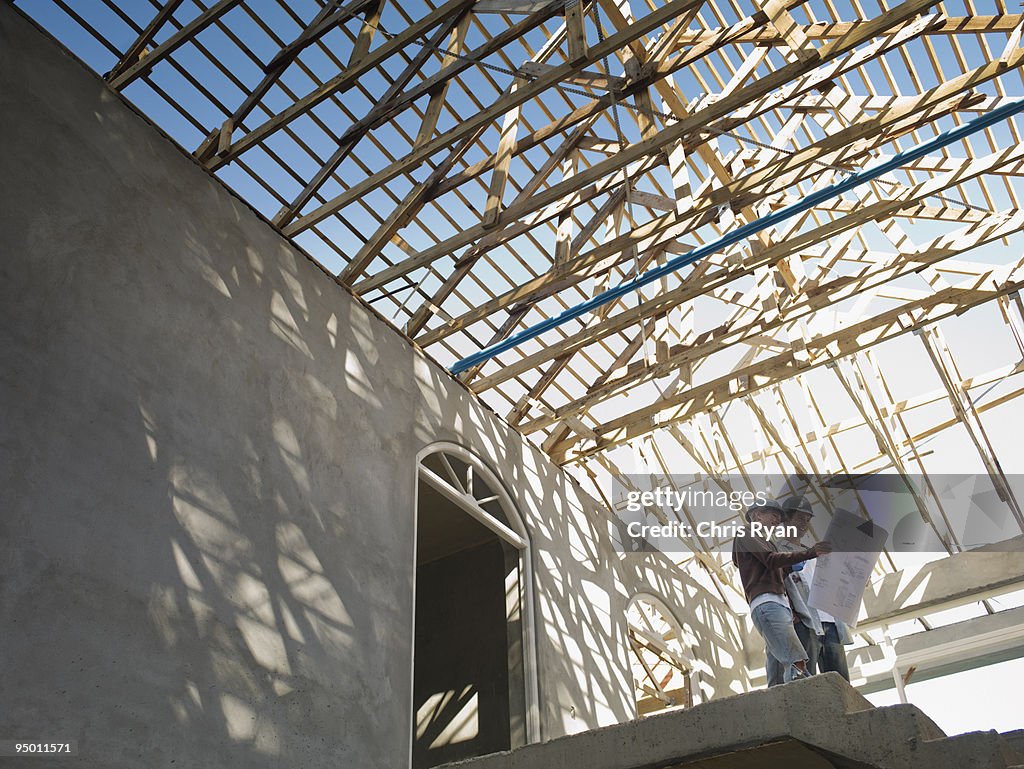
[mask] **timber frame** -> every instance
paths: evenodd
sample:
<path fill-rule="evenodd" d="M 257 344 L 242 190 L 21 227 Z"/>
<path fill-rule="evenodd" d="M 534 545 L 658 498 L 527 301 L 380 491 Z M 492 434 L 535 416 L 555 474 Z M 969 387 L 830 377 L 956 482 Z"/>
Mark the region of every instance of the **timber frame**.
<path fill-rule="evenodd" d="M 148 0 L 144 2 L 37 0 L 18 3 L 280 229 L 444 366 L 670 258 L 1022 94 L 1024 16 L 996 2 L 780 0 L 422 0 Z M 1024 532 L 1024 515 L 1006 479 L 991 425 L 1024 391 L 1024 285 L 1021 123 L 1012 120 L 771 229 L 460 375 L 464 383 L 606 502 L 607 477 L 630 459 L 667 476 L 677 455 L 713 477 L 738 472 L 928 472 L 926 442 L 955 432 L 993 481 Z M 961 370 L 943 329 L 962 317 L 980 318 L 1001 351 L 985 370 Z M 883 358 L 898 343 L 926 361 L 898 386 Z M 731 581 L 721 555 L 695 551 L 689 558 L 722 584 Z M 951 554 L 963 548 L 937 515 L 932 522 Z M 839 415 L 824 401 L 839 398 L 847 410 Z"/>

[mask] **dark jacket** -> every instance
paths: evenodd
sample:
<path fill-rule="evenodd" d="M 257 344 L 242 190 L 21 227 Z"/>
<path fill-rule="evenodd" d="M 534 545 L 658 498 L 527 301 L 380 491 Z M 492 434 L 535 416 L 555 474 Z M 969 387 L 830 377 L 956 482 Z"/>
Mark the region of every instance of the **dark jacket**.
<path fill-rule="evenodd" d="M 748 536 L 733 540 L 732 561 L 737 566 L 746 599 L 749 603 L 760 594 L 773 593 L 785 596 L 784 569 L 797 563 L 815 558 L 817 554 L 811 549 L 802 550 L 787 553 L 779 552 L 772 543 L 758 537 Z"/>

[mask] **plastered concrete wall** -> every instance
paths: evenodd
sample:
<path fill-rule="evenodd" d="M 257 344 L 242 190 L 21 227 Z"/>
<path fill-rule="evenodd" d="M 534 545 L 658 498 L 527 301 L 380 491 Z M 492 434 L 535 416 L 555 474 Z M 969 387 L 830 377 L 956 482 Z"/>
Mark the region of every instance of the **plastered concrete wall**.
<path fill-rule="evenodd" d="M 83 767 L 403 767 L 409 754 L 414 500 L 417 453 L 434 442 L 453 441 L 476 453 L 503 478 L 529 529 L 533 551 L 542 736 L 547 738 L 627 719 L 633 711 L 623 612 L 638 572 L 613 552 L 609 519 L 563 473 L 393 330 L 386 326 L 6 3 L 0 3 L 0 505 L 0 703 L 0 738 L 79 740 Z"/>

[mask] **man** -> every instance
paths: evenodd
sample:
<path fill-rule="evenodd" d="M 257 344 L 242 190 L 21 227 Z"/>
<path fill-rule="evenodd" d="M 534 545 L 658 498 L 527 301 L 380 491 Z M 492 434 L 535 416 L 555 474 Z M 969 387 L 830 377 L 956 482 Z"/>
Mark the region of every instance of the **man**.
<path fill-rule="evenodd" d="M 810 582 L 808 578 L 808 562 L 795 564 L 789 573 L 785 575 L 784 583 L 794 615 L 794 628 L 808 656 L 808 672 L 813 675 L 818 672 L 818 666 L 821 647 L 820 638 L 824 633 L 818 611 L 808 605 Z M 807 500 L 801 496 L 791 496 L 783 502 L 783 523 L 794 530 L 792 535 L 781 539 L 778 543 L 778 549 L 782 552 L 796 552 L 806 549 L 801 543 L 809 527 L 813 512 Z"/>
<path fill-rule="evenodd" d="M 806 677 L 808 657 L 794 629 L 792 611 L 785 591 L 783 570 L 832 551 L 828 542 L 817 542 L 813 547 L 790 553 L 781 553 L 770 540 L 750 533 L 734 539 L 732 560 L 738 569 L 745 596 L 750 606 L 752 621 L 766 643 L 766 668 L 770 685 Z M 751 506 L 746 515 L 747 522 L 760 524 L 761 530 L 770 530 L 780 524 L 783 508 L 774 500 L 768 499 L 764 503 Z"/>
<path fill-rule="evenodd" d="M 808 602 L 810 586 L 813 580 L 816 563 L 810 562 L 795 566 L 786 583 L 792 581 L 799 592 L 810 616 L 810 623 L 806 626 L 819 628 L 815 637 L 805 644 L 810 656 L 809 668 L 813 674 L 815 661 L 820 672 L 837 672 L 849 681 L 848 665 L 844 646 L 853 643 L 853 637 L 847 625 L 822 610 L 810 608 Z M 799 536 L 787 542 L 786 546 L 797 550 L 813 516 L 811 505 L 803 496 L 792 496 L 783 503 L 784 515 L 789 516 L 785 523 L 796 527 Z M 798 625 L 797 629 L 802 641 L 805 637 Z M 802 614 L 794 602 L 794 608 L 803 620 Z M 790 592 L 791 601 L 794 595 Z M 780 542 L 780 550 L 784 548 Z"/>

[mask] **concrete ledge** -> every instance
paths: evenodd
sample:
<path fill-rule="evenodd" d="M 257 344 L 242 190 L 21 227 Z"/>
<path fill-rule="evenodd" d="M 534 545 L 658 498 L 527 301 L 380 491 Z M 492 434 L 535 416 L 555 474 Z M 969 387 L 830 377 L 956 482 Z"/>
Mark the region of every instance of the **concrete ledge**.
<path fill-rule="evenodd" d="M 1024 765 L 1024 729 L 1003 733 L 1001 736 L 1011 750 L 1015 752 L 1019 763 Z"/>
<path fill-rule="evenodd" d="M 873 767 L 880 769 L 946 768 L 976 769 L 1011 766 L 1015 761 L 1007 743 L 994 732 L 966 734 L 950 739 L 917 708 L 908 704 L 876 709 L 836 674 L 828 674 L 778 687 L 717 700 L 686 710 L 676 711 L 445 766 L 461 769 L 565 769 L 570 766 L 591 769 L 654 769 L 689 766 L 699 761 L 701 767 L 758 767 L 785 766 L 789 769 L 823 769 L 829 767 Z"/>
<path fill-rule="evenodd" d="M 1024 540 L 1024 535 L 983 549 L 964 552 L 926 564 L 922 568 L 891 573 L 874 585 L 870 585 L 864 595 L 865 619 L 858 623 L 858 630 L 866 630 L 912 618 L 928 612 L 935 612 L 1017 590 L 1024 582 L 1024 561 L 1021 557 Z"/>

